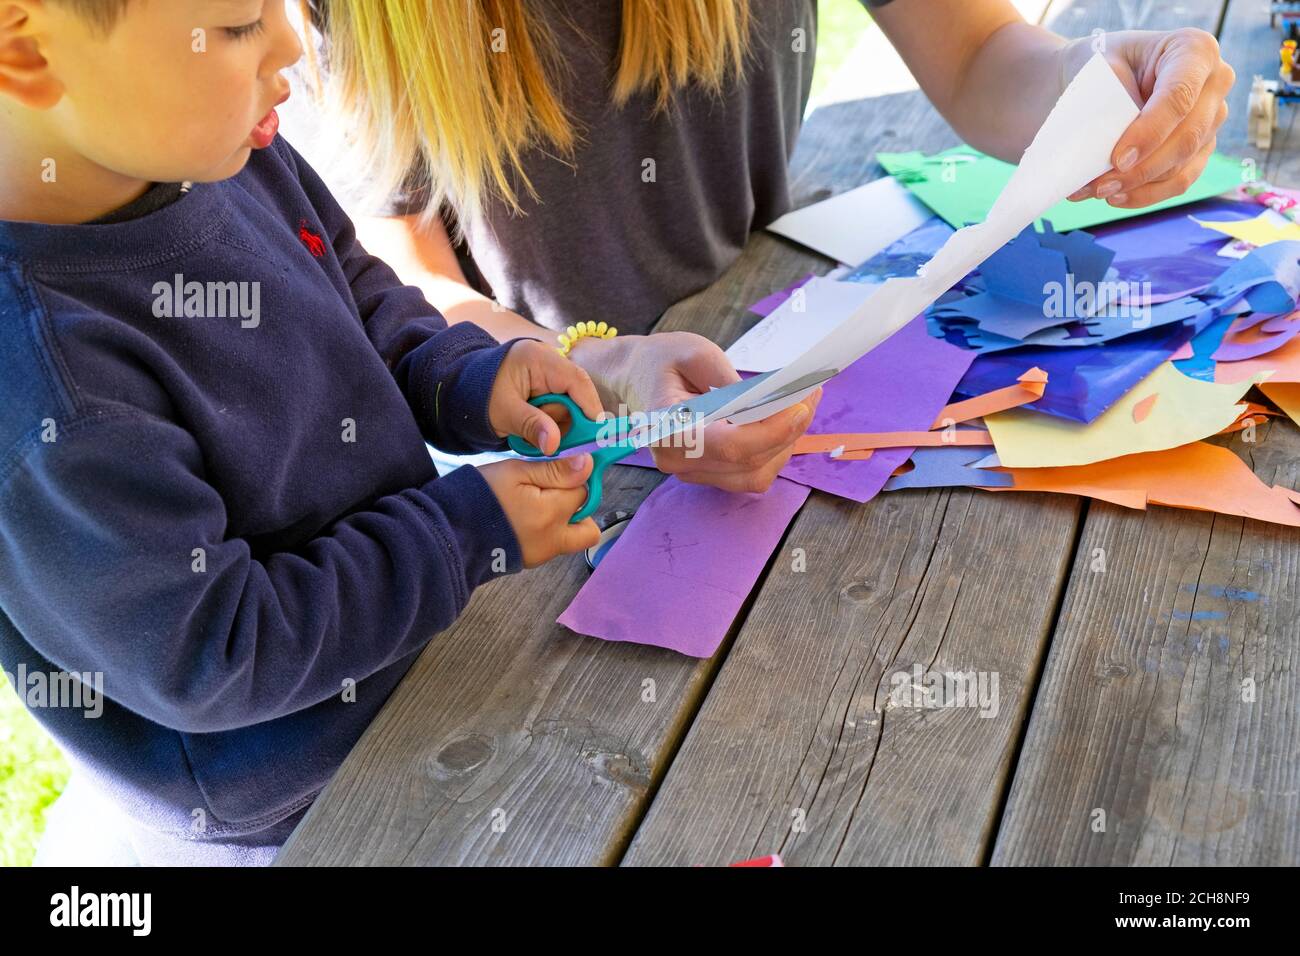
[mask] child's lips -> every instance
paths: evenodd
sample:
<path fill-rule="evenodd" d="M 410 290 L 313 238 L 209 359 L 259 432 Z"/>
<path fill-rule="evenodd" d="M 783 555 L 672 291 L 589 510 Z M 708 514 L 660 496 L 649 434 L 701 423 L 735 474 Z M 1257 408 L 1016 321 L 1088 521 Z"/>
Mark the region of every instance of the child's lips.
<path fill-rule="evenodd" d="M 279 119 L 277 111 L 273 108 L 254 128 L 250 136 L 254 148 L 261 149 L 268 147 L 274 139 L 279 127 Z"/>
<path fill-rule="evenodd" d="M 275 137 L 279 127 L 279 116 L 274 106 L 264 118 L 257 123 L 249 137 L 255 149 L 262 149 L 268 147 Z M 280 105 L 289 99 L 289 93 L 285 92 L 277 101 L 276 106 Z"/>

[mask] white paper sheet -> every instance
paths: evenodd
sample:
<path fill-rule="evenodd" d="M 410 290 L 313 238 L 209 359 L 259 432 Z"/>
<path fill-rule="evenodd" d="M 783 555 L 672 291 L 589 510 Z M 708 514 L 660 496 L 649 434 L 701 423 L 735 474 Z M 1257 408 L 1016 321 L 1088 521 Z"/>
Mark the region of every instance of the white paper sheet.
<path fill-rule="evenodd" d="M 711 419 L 726 418 L 739 424 L 764 418 L 808 395 L 813 389 L 805 389 L 754 411 L 732 414 L 738 409 L 750 408 L 800 378 L 820 370 L 845 368 L 907 324 L 959 280 L 1055 204 L 1111 168 L 1110 155 L 1123 132 L 1138 115 L 1138 109 L 1101 54 L 1094 56 L 1071 82 L 1044 123 L 984 222 L 958 230 L 914 278 L 890 278 L 843 322 L 784 367 L 719 410 Z"/>
<path fill-rule="evenodd" d="M 766 228 L 771 231 L 791 239 L 847 265 L 857 266 L 931 218 L 934 214 L 913 193 L 889 175 L 872 182 L 781 216 Z"/>
<path fill-rule="evenodd" d="M 811 343 L 818 341 L 838 326 L 874 292 L 875 285 L 852 282 L 841 282 L 823 277 L 814 277 L 792 294 L 785 302 L 750 329 L 725 352 L 736 370 L 763 372 L 779 368 L 801 352 Z"/>

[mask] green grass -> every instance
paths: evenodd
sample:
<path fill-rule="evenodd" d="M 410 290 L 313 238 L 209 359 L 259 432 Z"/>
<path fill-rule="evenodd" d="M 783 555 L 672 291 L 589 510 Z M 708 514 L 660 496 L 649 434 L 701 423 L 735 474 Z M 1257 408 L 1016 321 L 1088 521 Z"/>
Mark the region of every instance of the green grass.
<path fill-rule="evenodd" d="M 68 780 L 69 766 L 51 738 L 29 714 L 4 676 L 0 672 L 0 866 L 30 866 L 44 825 L 44 811 L 62 791 Z"/>
<path fill-rule="evenodd" d="M 811 94 L 811 99 L 816 100 L 845 61 L 863 32 L 876 27 L 860 0 L 819 0 L 816 58 Z"/>
<path fill-rule="evenodd" d="M 53 741 L 27 712 L 4 677 L 0 675 L 0 866 L 30 865 L 44 825 L 44 811 L 58 796 L 67 782 L 69 766 Z M 874 27 L 860 0 L 819 0 L 819 25 L 812 97 L 816 98 L 843 64 L 863 31 Z"/>

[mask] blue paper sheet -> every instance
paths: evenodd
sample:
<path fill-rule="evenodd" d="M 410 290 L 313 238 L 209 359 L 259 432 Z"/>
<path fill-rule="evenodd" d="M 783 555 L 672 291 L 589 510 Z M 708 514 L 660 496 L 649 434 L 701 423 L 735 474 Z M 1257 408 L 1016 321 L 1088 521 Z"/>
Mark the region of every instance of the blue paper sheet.
<path fill-rule="evenodd" d="M 891 491 L 907 488 L 968 487 L 1009 487 L 1014 485 L 1013 476 L 1009 473 L 972 467 L 973 463 L 989 456 L 987 448 L 967 446 L 945 445 L 941 446 L 917 448 L 910 460 L 913 467 L 910 471 L 890 478 L 882 490 Z"/>

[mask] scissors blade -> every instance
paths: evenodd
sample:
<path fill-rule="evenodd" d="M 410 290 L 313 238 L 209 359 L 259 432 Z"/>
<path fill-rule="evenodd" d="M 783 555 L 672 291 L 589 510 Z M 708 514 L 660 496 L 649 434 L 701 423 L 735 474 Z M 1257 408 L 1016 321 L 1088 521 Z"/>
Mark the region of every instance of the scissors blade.
<path fill-rule="evenodd" d="M 752 391 L 761 392 L 761 384 L 777 370 L 773 370 L 724 387 L 715 389 L 689 400 L 646 413 L 649 423 L 628 437 L 625 443 L 630 447 L 639 448 L 662 441 L 687 429 L 705 426 L 715 420 L 718 411 L 734 400 Z M 775 393 L 763 395 L 757 401 L 731 413 L 736 415 L 757 410 L 784 398 L 822 383 L 837 374 L 837 369 L 811 373 L 787 384 Z"/>

